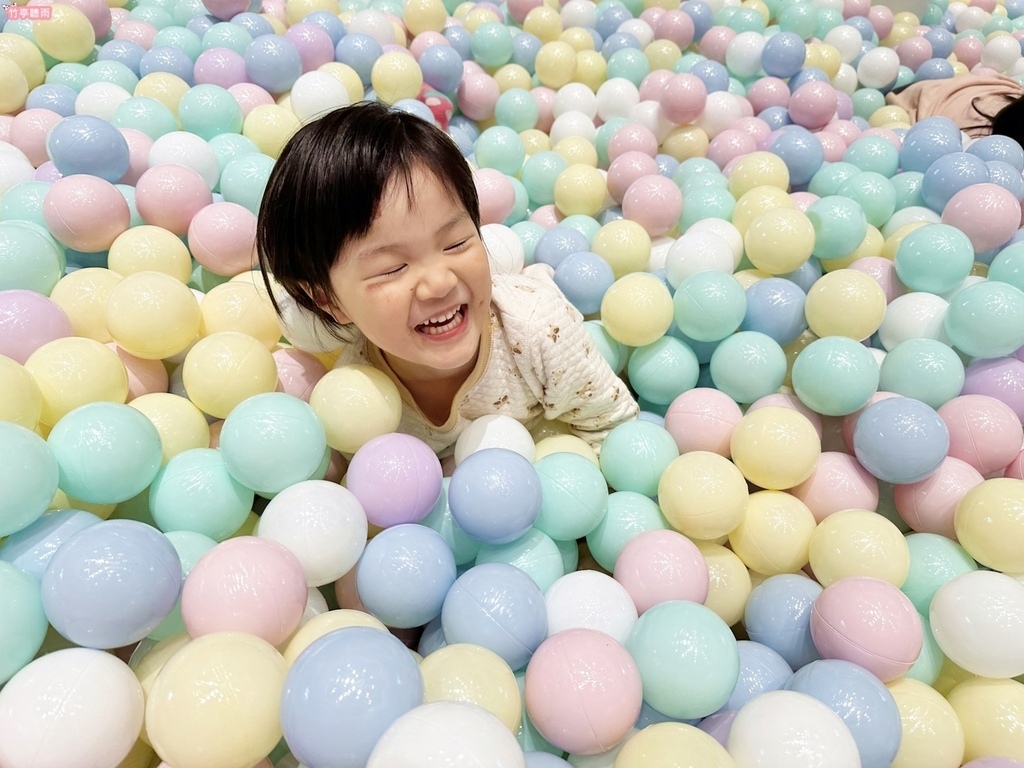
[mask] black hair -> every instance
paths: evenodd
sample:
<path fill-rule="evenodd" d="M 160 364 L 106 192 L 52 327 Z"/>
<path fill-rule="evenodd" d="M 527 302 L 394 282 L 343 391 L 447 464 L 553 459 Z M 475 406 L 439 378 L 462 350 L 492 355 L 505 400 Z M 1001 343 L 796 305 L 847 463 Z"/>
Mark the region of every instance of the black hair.
<path fill-rule="evenodd" d="M 332 335 L 344 340 L 343 327 L 324 309 L 336 301 L 330 286 L 330 273 L 346 244 L 369 233 L 385 196 L 395 182 L 403 181 L 408 195 L 412 197 L 412 173 L 420 167 L 434 175 L 455 201 L 464 207 L 478 231 L 480 224 L 478 197 L 470 168 L 452 138 L 420 117 L 369 101 L 334 110 L 299 129 L 287 143 L 271 172 L 259 211 L 256 243 L 261 268 L 276 310 L 281 313 L 269 280 L 271 275 L 301 307 L 317 316 Z"/>
<path fill-rule="evenodd" d="M 1009 94 L 1000 94 L 1007 102 L 992 115 L 983 112 L 977 105 L 978 97 L 972 100 L 972 108 L 985 120 L 981 124 L 966 126 L 965 130 L 986 129 L 989 135 L 1001 135 L 1012 139 L 1024 147 L 1024 96 L 1016 97 Z"/>

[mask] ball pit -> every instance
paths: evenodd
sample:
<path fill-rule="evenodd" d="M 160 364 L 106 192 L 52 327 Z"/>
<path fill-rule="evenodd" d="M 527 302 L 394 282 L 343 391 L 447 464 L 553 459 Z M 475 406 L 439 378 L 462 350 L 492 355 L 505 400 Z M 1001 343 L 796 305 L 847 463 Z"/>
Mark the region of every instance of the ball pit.
<path fill-rule="evenodd" d="M 14 7 L 0 25 L 0 529 L 0 764 L 199 768 L 439 765 L 623 768 L 677 765 L 679 753 L 710 767 L 1008 768 L 1024 760 L 1020 732 L 994 713 L 1024 713 L 1021 652 L 1024 371 L 1024 272 L 1020 258 L 1023 149 L 1008 137 L 971 138 L 944 116 L 917 120 L 885 99 L 895 87 L 993 73 L 1023 79 L 1024 6 L 1017 0 L 949 2 L 642 0 L 477 2 L 396 0 L 76 0 Z M 583 316 L 598 349 L 638 396 L 642 417 L 609 433 L 599 454 L 553 421 L 532 426 L 492 414 L 473 422 L 444 461 L 399 429 L 403 404 L 396 382 L 373 367 L 335 365 L 342 344 L 302 315 L 277 322 L 255 262 L 256 218 L 272 165 L 298 126 L 367 97 L 418 115 L 449 133 L 473 168 L 493 273 L 500 276 L 540 263 Z"/>

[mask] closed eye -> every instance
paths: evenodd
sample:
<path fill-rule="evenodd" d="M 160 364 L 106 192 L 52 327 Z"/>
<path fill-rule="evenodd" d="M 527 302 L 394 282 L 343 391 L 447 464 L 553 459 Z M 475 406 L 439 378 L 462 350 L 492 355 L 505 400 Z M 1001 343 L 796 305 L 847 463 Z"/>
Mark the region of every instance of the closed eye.
<path fill-rule="evenodd" d="M 391 277 L 396 275 L 400 273 L 404 270 L 406 265 L 402 264 L 391 270 L 386 272 L 380 273 L 377 277 Z"/>
<path fill-rule="evenodd" d="M 467 238 L 449 246 L 444 250 L 447 252 L 458 252 L 464 249 L 468 245 L 470 238 Z"/>

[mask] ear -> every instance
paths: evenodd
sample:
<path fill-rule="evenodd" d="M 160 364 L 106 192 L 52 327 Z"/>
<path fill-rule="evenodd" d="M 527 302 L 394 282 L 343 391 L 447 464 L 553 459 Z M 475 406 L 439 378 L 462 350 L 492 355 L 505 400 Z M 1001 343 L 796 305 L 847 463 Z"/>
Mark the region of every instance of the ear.
<path fill-rule="evenodd" d="M 302 289 L 310 298 L 321 311 L 330 316 L 341 325 L 349 324 L 351 320 L 333 297 L 324 288 L 307 284 L 303 284 Z"/>

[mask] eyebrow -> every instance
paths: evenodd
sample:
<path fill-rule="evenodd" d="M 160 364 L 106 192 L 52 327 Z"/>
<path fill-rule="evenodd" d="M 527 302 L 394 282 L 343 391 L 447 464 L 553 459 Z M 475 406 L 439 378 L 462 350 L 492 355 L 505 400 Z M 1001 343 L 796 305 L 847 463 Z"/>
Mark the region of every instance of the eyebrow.
<path fill-rule="evenodd" d="M 385 243 L 363 252 L 359 255 L 364 259 L 378 257 L 400 248 L 402 243 L 393 241 Z M 458 225 L 465 221 L 472 221 L 467 212 L 461 211 L 451 217 L 435 230 L 436 235 L 444 234 Z"/>

